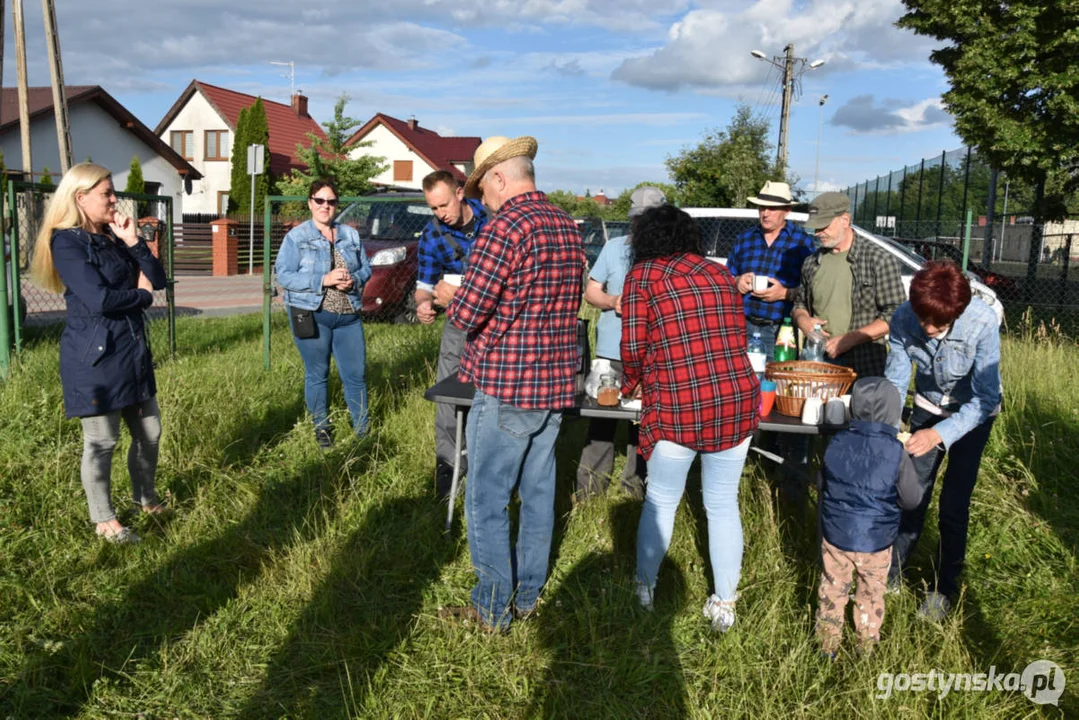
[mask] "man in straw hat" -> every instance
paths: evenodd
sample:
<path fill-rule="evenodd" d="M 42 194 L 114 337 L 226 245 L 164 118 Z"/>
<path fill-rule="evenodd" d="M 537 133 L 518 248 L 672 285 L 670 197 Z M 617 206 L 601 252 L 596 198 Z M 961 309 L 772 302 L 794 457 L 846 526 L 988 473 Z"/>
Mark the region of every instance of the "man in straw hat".
<path fill-rule="evenodd" d="M 561 410 L 573 404 L 580 360 L 577 339 L 577 315 L 581 298 L 580 283 L 586 261 L 575 221 L 536 190 L 533 162 L 538 146 L 533 137 L 490 137 L 475 151 L 474 168 L 465 186 L 466 196 L 480 196 L 493 215 L 473 246 L 460 288 L 441 282 L 435 287 L 436 302 L 447 304 L 448 320 L 468 334 L 458 376 L 477 387 L 466 427 L 469 464 L 465 508 L 470 552 L 477 578 L 468 607 L 446 608 L 447 615 L 468 619 L 489 630 L 506 630 L 513 617 L 533 611 L 546 578 L 554 519 L 555 445 L 561 422 Z M 515 488 L 521 500 L 515 558 L 511 557 L 509 505 Z"/>
<path fill-rule="evenodd" d="M 896 309 L 907 299 L 896 261 L 890 254 L 873 243 L 859 238 L 852 228 L 849 197 L 839 192 L 826 192 L 816 197 L 810 204 L 804 228 L 815 233 L 821 247 L 803 262 L 802 283 L 794 303 L 791 319 L 807 335 L 817 323 L 828 337 L 825 347 L 826 361 L 851 367 L 862 377 L 884 376 L 889 322 Z"/>
<path fill-rule="evenodd" d="M 813 238 L 793 222 L 787 219 L 794 202 L 789 185 L 783 182 L 767 181 L 757 196 L 748 198 L 748 202 L 758 208 L 759 223 L 738 236 L 733 249 L 727 260 L 727 268 L 736 279 L 738 291 L 743 295 L 747 327 L 747 339 L 758 333 L 763 341 L 766 357 L 770 359 L 773 355 L 778 328 L 791 311 L 793 300 L 801 279 L 801 270 L 804 260 L 816 249 Z M 755 277 L 759 288 L 763 278 L 766 288 L 754 289 Z"/>

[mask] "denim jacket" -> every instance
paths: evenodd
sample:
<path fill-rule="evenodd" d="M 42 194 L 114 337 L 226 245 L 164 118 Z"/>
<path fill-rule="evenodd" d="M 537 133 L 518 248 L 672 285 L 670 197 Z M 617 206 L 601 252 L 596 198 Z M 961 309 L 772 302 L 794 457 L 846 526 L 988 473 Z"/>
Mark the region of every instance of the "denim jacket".
<path fill-rule="evenodd" d="M 309 220 L 291 230 L 284 238 L 275 263 L 275 269 L 279 285 L 285 289 L 285 304 L 301 309 L 314 310 L 319 308 L 325 292 L 321 279 L 333 268 L 331 245 L 315 226 L 313 221 Z M 334 224 L 337 234 L 336 248 L 344 258 L 354 283 L 347 295 L 354 310 L 360 310 L 362 303 L 362 288 L 373 272 L 357 231 L 349 225 Z"/>
<path fill-rule="evenodd" d="M 915 373 L 915 391 L 944 410 L 954 413 L 934 426 L 946 448 L 985 421 L 998 410 L 1002 393 L 1000 371 L 1000 339 L 996 313 L 979 298 L 973 298 L 967 308 L 953 323 L 946 336 L 941 340 L 928 338 L 908 301 L 898 308 L 890 323 L 890 351 L 887 359 L 886 376 L 903 395 L 908 389 L 913 363 L 918 367 Z"/>

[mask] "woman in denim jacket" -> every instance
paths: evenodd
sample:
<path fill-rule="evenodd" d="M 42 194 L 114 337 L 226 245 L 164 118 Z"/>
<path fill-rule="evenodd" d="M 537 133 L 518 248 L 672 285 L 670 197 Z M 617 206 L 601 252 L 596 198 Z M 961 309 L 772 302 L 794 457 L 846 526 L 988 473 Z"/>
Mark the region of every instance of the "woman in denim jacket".
<path fill-rule="evenodd" d="M 920 616 L 934 620 L 943 619 L 959 591 L 959 578 L 964 564 L 971 499 L 983 452 L 1001 404 L 1000 341 L 996 312 L 971 294 L 970 283 L 955 264 L 949 261 L 928 262 L 912 279 L 909 300 L 898 308 L 891 321 L 886 376 L 903 395 L 907 392 L 913 363 L 916 367 L 914 406 L 910 421 L 911 436 L 906 443 L 925 494 L 917 509 L 903 512 L 888 584 L 895 589 L 920 535 L 936 477 L 946 453 L 950 458 L 943 480 L 939 511 L 939 543 L 934 564 L 937 579 L 918 611 Z"/>
<path fill-rule="evenodd" d="M 321 448 L 327 449 L 333 443 L 327 411 L 327 388 L 331 353 L 336 360 L 355 435 L 365 435 L 369 424 L 367 391 L 365 377 L 365 341 L 360 314 L 363 284 L 371 277 L 371 268 L 357 231 L 350 226 L 333 222 L 339 197 L 332 182 L 319 180 L 312 183 L 307 197 L 312 219 L 291 230 L 284 239 L 275 263 L 278 282 L 284 289 L 295 341 L 305 367 L 305 402 L 314 423 L 316 440 Z"/>
<path fill-rule="evenodd" d="M 160 262 L 137 234 L 134 220 L 116 212 L 117 199 L 109 169 L 90 163 L 80 163 L 69 169 L 55 190 L 36 240 L 32 270 L 34 280 L 41 288 L 63 293 L 66 305 L 66 324 L 60 340 L 60 372 L 66 416 L 80 418 L 83 437 L 81 480 L 97 535 L 111 543 L 134 544 L 140 536 L 119 522 L 111 500 L 111 466 L 123 419 L 132 436 L 127 458 L 135 508 L 154 515 L 164 511 L 154 488 L 161 426 L 152 357 L 143 312 L 153 304 L 153 291 L 165 288 L 166 274 Z"/>

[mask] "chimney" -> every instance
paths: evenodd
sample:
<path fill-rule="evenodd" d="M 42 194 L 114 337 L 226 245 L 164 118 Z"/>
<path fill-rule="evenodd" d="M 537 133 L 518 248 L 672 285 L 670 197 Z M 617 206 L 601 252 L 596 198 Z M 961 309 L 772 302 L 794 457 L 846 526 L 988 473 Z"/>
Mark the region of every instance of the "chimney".
<path fill-rule="evenodd" d="M 291 96 L 291 107 L 299 118 L 309 118 L 308 109 L 308 97 L 298 93 Z"/>
<path fill-rule="evenodd" d="M 418 122 L 415 116 L 410 116 L 407 122 L 408 126 L 410 130 L 415 131 L 418 126 Z"/>

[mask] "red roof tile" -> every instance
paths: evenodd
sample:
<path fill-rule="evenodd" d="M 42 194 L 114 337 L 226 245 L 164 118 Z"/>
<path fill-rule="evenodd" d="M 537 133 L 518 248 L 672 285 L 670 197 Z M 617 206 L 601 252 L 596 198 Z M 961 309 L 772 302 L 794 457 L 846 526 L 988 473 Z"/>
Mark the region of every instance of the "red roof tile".
<path fill-rule="evenodd" d="M 311 117 L 300 117 L 291 106 L 263 98 L 269 131 L 269 147 L 271 155 L 271 171 L 278 177 L 288 174 L 294 168 L 306 169 L 306 165 L 295 153 L 297 144 L 310 146 L 309 132 L 325 140 L 325 134 L 321 126 Z M 231 131 L 235 132 L 240 111 L 255 104 L 256 96 L 230 90 L 194 80 L 184 92 L 158 125 L 155 131 L 160 135 L 197 89 L 225 120 Z"/>
<path fill-rule="evenodd" d="M 475 151 L 481 143 L 481 137 L 444 137 L 433 131 L 415 124 L 414 128 L 407 122 L 378 112 L 347 141 L 349 145 L 362 139 L 379 124 L 384 125 L 410 148 L 435 168 L 446 170 L 462 181 L 467 179 L 465 175 L 452 164 L 472 162 Z"/>

